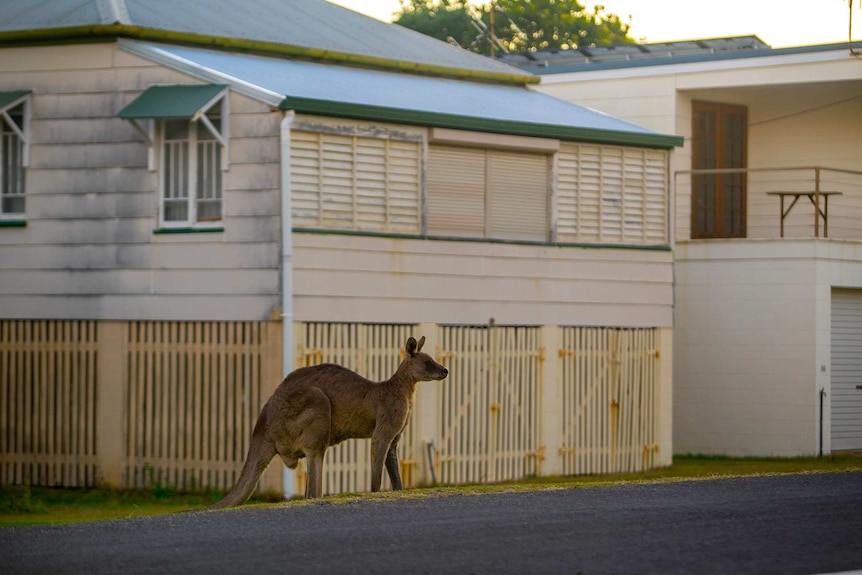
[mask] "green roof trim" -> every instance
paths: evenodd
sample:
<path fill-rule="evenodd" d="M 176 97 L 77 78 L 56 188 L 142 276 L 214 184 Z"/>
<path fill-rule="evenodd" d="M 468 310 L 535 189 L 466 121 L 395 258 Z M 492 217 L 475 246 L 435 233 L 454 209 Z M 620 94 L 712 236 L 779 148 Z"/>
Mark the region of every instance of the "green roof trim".
<path fill-rule="evenodd" d="M 9 106 L 24 97 L 30 94 L 32 92 L 29 90 L 18 90 L 16 91 L 0 92 L 0 110 L 6 109 Z"/>
<path fill-rule="evenodd" d="M 63 43 L 72 41 L 85 42 L 96 42 L 120 37 L 146 41 L 170 43 L 207 48 L 217 48 L 252 53 L 260 55 L 285 56 L 343 64 L 366 66 L 379 69 L 461 79 L 519 85 L 538 84 L 541 80 L 538 76 L 527 73 L 521 74 L 511 74 L 410 62 L 351 53 L 268 42 L 162 30 L 129 25 L 111 24 L 45 29 L 4 31 L 0 33 L 0 45 L 30 45 Z"/>
<path fill-rule="evenodd" d="M 145 90 L 134 100 L 116 114 L 117 117 L 125 119 L 184 119 L 193 117 L 215 98 L 226 89 L 225 85 L 206 84 L 208 85 L 185 85 L 153 86 Z"/>
<path fill-rule="evenodd" d="M 279 105 L 280 110 L 293 110 L 299 113 L 313 114 L 362 120 L 383 121 L 429 127 L 438 127 L 513 135 L 561 139 L 559 140 L 670 149 L 684 145 L 684 137 L 659 134 L 617 131 L 491 119 L 386 107 L 382 107 L 315 99 L 287 97 Z"/>

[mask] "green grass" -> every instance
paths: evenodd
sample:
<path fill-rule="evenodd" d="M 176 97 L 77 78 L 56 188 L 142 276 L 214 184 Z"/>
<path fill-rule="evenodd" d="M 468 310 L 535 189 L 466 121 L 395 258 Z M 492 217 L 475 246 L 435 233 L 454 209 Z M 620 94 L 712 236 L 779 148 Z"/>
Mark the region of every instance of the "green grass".
<path fill-rule="evenodd" d="M 84 489 L 54 488 L 30 486 L 0 486 L 0 527 L 43 524 L 70 523 L 119 519 L 168 514 L 202 508 L 221 499 L 224 493 L 218 492 L 196 493 L 184 493 L 163 489 L 144 490 Z M 251 502 L 272 502 L 281 500 L 255 496 Z"/>
<path fill-rule="evenodd" d="M 378 501 L 446 496 L 572 488 L 602 487 L 612 485 L 742 476 L 845 471 L 862 471 L 862 455 L 843 454 L 820 458 L 732 458 L 691 455 L 674 457 L 671 467 L 639 473 L 584 476 L 530 478 L 515 482 L 489 485 L 447 486 L 370 494 L 350 494 L 328 497 L 316 502 L 295 501 L 279 503 L 286 506 L 313 505 L 321 501 L 334 504 L 360 500 Z M 65 523 L 108 520 L 167 514 L 201 508 L 220 499 L 223 493 L 180 493 L 167 489 L 143 490 L 71 489 L 19 486 L 1 486 L 0 491 L 0 527 L 24 525 Z M 255 498 L 250 504 L 272 504 L 273 499 Z"/>

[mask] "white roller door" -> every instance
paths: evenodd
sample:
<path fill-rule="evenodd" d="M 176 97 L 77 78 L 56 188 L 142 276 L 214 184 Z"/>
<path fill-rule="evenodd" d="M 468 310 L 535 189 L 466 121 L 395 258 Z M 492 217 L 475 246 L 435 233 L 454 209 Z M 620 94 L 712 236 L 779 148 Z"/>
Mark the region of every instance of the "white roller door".
<path fill-rule="evenodd" d="M 846 450 L 862 450 L 862 290 L 846 290 L 832 289 L 831 318 L 831 438 L 833 451 Z"/>

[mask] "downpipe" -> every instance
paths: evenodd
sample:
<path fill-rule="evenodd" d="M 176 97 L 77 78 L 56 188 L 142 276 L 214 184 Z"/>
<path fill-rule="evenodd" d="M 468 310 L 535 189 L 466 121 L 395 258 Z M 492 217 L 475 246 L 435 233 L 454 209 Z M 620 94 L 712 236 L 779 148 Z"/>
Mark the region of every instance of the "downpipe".
<path fill-rule="evenodd" d="M 295 115 L 294 110 L 287 110 L 280 124 L 281 170 L 280 176 L 281 182 L 281 272 L 282 346 L 282 376 L 286 377 L 291 370 L 293 363 L 293 318 L 292 295 L 293 291 L 292 272 L 292 230 L 291 179 L 291 130 Z M 283 470 L 283 498 L 288 499 L 297 494 L 296 473 L 285 466 Z"/>

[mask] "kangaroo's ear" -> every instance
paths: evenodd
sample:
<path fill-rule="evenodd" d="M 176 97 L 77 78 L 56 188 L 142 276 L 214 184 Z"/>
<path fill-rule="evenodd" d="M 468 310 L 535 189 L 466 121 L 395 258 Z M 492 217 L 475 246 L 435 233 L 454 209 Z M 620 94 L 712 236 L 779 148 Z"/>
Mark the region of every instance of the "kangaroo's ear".
<path fill-rule="evenodd" d="M 425 341 L 425 336 L 423 336 L 419 339 L 418 344 L 416 350 L 417 353 L 421 351 L 424 345 Z"/>
<path fill-rule="evenodd" d="M 406 351 L 409 356 L 414 356 L 417 351 L 417 341 L 413 337 L 409 337 L 406 343 L 405 348 Z"/>

